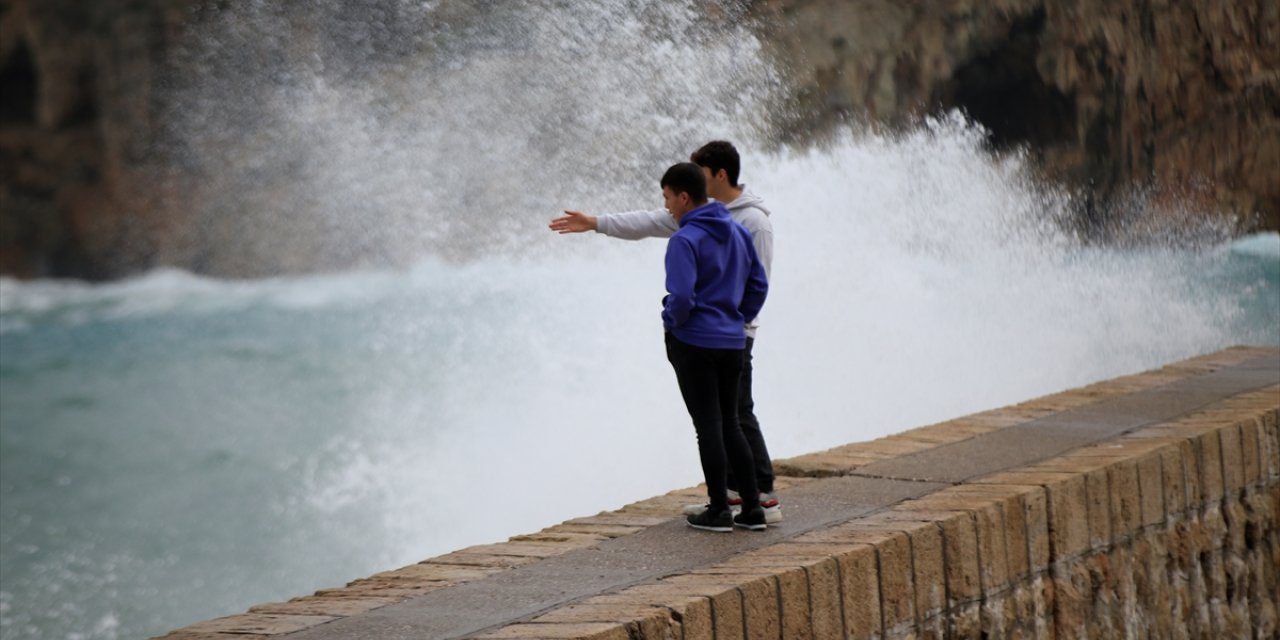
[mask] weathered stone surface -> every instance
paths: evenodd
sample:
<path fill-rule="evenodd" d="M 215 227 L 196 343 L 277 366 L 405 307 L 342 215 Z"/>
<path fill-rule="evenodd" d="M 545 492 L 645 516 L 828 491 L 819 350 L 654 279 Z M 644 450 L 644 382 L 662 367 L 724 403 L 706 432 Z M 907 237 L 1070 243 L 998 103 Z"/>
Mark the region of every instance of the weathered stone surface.
<path fill-rule="evenodd" d="M 339 617 L 360 614 L 401 600 L 397 597 L 328 597 L 310 596 L 291 600 L 288 602 L 257 605 L 250 608 L 249 613 L 296 615 Z"/>
<path fill-rule="evenodd" d="M 338 619 L 333 616 L 307 615 L 264 614 L 247 613 L 206 621 L 184 628 L 188 632 L 276 635 L 288 633 Z"/>
<path fill-rule="evenodd" d="M 849 637 L 859 640 L 867 640 L 881 637 L 883 633 L 881 610 L 881 597 L 875 547 L 868 545 L 858 545 L 838 558 L 843 598 L 843 609 L 845 617 L 845 630 Z"/>
<path fill-rule="evenodd" d="M 631 636 L 625 626 L 611 623 L 537 623 L 531 622 L 511 625 L 500 629 L 479 634 L 471 637 L 478 639 L 509 640 L 525 639 L 530 640 L 629 640 Z"/>
<path fill-rule="evenodd" d="M 890 521 L 898 520 L 931 523 L 940 530 L 942 542 L 944 581 L 946 588 L 946 609 L 953 610 L 963 603 L 975 601 L 981 597 L 981 580 L 976 525 L 969 511 L 953 511 L 931 510 L 913 501 L 907 501 L 878 516 Z M 923 573 L 922 579 L 927 587 L 935 578 L 931 578 L 929 573 Z"/>
<path fill-rule="evenodd" d="M 813 638 L 828 638 L 845 637 L 844 623 L 842 612 L 839 565 L 835 559 L 827 559 L 806 568 L 809 591 L 811 597 L 810 610 Z"/>
<path fill-rule="evenodd" d="M 1027 0 L 996 3 L 931 3 L 908 6 L 886 0 L 849 5 L 828 0 L 776 0 L 766 3 L 770 40 L 800 86 L 791 124 L 795 129 L 813 130 L 815 120 L 833 126 L 849 114 L 889 122 L 909 121 L 937 105 L 961 107 L 991 129 L 995 144 L 1031 144 L 1049 171 L 1079 185 L 1089 182 L 1106 193 L 1118 193 L 1133 184 L 1154 186 L 1158 204 L 1190 199 L 1210 208 L 1234 210 L 1243 220 L 1260 211 L 1263 219 L 1244 223 L 1280 228 L 1280 182 L 1274 179 L 1274 166 L 1280 166 L 1280 115 L 1269 109 L 1280 93 L 1280 20 L 1272 3 L 1261 0 L 1204 5 L 1080 2 L 1066 4 Z M 1179 215 L 1175 206 L 1151 215 L 1156 223 Z M 1214 184 L 1206 189 L 1194 185 L 1203 178 Z"/>

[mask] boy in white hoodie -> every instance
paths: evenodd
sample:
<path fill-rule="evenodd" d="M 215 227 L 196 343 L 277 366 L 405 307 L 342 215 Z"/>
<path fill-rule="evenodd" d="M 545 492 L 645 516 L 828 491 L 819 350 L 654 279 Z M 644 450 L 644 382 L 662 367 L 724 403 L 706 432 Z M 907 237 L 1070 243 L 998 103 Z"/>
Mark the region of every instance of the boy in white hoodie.
<path fill-rule="evenodd" d="M 701 167 L 707 179 L 707 195 L 726 205 L 733 220 L 741 224 L 751 233 L 753 245 L 767 275 L 771 274 L 773 250 L 773 229 L 763 200 L 748 190 L 745 184 L 739 184 L 740 158 L 736 148 L 728 141 L 712 141 L 702 146 L 691 155 L 691 161 Z M 592 231 L 620 239 L 669 238 L 678 230 L 679 226 L 666 209 L 634 211 L 593 216 L 578 211 L 566 210 L 563 216 L 553 219 L 548 227 L 562 234 Z M 739 391 L 738 421 L 752 451 L 761 504 L 765 509 L 768 523 L 774 524 L 782 520 L 779 502 L 774 492 L 774 475 L 770 457 L 754 409 L 752 393 L 752 348 L 758 324 L 754 320 L 746 326 L 747 339 Z M 685 512 L 694 515 L 704 509 L 703 505 L 691 505 Z M 737 505 L 741 499 L 731 490 L 730 503 Z M 728 479 L 730 489 L 736 488 L 737 484 L 732 476 Z"/>

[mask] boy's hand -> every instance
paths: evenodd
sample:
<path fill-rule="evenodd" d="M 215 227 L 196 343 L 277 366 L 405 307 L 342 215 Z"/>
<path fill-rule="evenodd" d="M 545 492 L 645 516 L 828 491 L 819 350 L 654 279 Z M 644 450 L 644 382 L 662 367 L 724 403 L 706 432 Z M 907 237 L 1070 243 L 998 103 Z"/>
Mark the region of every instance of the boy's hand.
<path fill-rule="evenodd" d="M 577 211 L 565 210 L 565 215 L 553 219 L 549 225 L 550 229 L 561 234 L 574 233 L 578 233 L 588 231 L 593 231 L 597 229 L 597 217 Z"/>

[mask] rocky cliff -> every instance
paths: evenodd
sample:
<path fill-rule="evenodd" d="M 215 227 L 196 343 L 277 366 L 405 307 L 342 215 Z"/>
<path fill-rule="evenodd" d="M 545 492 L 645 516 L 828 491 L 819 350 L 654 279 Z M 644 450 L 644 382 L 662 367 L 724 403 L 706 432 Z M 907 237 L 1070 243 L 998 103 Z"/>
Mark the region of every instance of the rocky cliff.
<path fill-rule="evenodd" d="M 1139 210 L 1226 216 L 1237 230 L 1280 229 L 1280 11 L 1270 0 L 1197 3 L 1007 0 L 985 3 L 962 0 L 899 1 L 889 0 L 756 0 L 748 10 L 796 86 L 793 105 L 778 111 L 778 126 L 789 143 L 806 144 L 851 121 L 907 126 L 925 114 L 959 107 L 990 130 L 993 149 L 1027 147 L 1048 176 L 1082 191 L 1084 227 L 1106 232 L 1115 222 L 1108 204 L 1132 192 L 1147 194 L 1146 202 L 1177 202 L 1179 207 L 1146 207 Z M 190 204 L 199 179 L 158 146 L 168 115 L 161 89 L 176 78 L 175 53 L 201 14 L 220 10 L 217 2 L 149 0 L 7 0 L 0 13 L 0 273 L 25 277 L 61 276 L 104 279 L 163 264 L 228 274 L 207 264 L 199 248 L 208 242 Z"/>
<path fill-rule="evenodd" d="M 853 116 L 901 126 L 940 109 L 960 108 L 988 128 L 994 148 L 1027 145 L 1049 175 L 1081 189 L 1089 198 L 1085 221 L 1103 231 L 1116 213 L 1102 204 L 1137 191 L 1149 195 L 1160 215 L 1209 213 L 1231 217 L 1237 230 L 1280 229 L 1280 5 L 1270 0 L 1183 3 L 1154 0 L 1046 2 L 1039 0 L 924 0 L 908 1 L 771 0 L 756 5 L 777 51 L 798 84 L 797 103 L 784 128 L 802 139 Z M 1162 203 L 1183 202 L 1183 207 L 1160 207 Z"/>
<path fill-rule="evenodd" d="M 150 149 L 158 123 L 154 95 L 169 53 L 182 37 L 183 3 L 148 0 L 85 3 L 74 0 L 9 0 L 0 6 L 0 202 L 0 273 L 22 277 L 55 276 L 105 278 L 152 266 L 157 245 L 174 236 L 182 221 L 175 216 L 179 208 L 166 205 L 169 190 L 156 182 L 157 173 L 166 171 L 155 163 Z"/>

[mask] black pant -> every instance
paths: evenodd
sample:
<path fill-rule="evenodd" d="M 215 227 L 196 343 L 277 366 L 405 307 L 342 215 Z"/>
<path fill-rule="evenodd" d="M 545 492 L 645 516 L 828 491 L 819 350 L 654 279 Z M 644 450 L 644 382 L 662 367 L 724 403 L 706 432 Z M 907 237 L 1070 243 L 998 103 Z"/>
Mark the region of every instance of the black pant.
<path fill-rule="evenodd" d="M 731 465 L 739 481 L 744 510 L 754 508 L 758 503 L 758 491 L 755 481 L 752 452 L 740 427 L 737 414 L 739 381 L 745 350 L 733 349 L 710 349 L 687 344 L 667 332 L 666 337 L 667 356 L 675 371 L 680 390 L 695 427 L 700 459 L 711 509 L 720 510 L 727 508 L 727 468 Z"/>
<path fill-rule="evenodd" d="M 753 412 L 754 406 L 752 391 L 752 349 L 755 338 L 747 337 L 744 353 L 744 361 L 738 389 L 738 417 L 740 426 L 751 450 L 754 461 L 754 472 L 758 490 L 762 492 L 773 492 L 775 478 L 769 453 L 758 420 Z M 733 471 L 730 470 L 727 483 L 728 489 L 739 490 Z"/>

